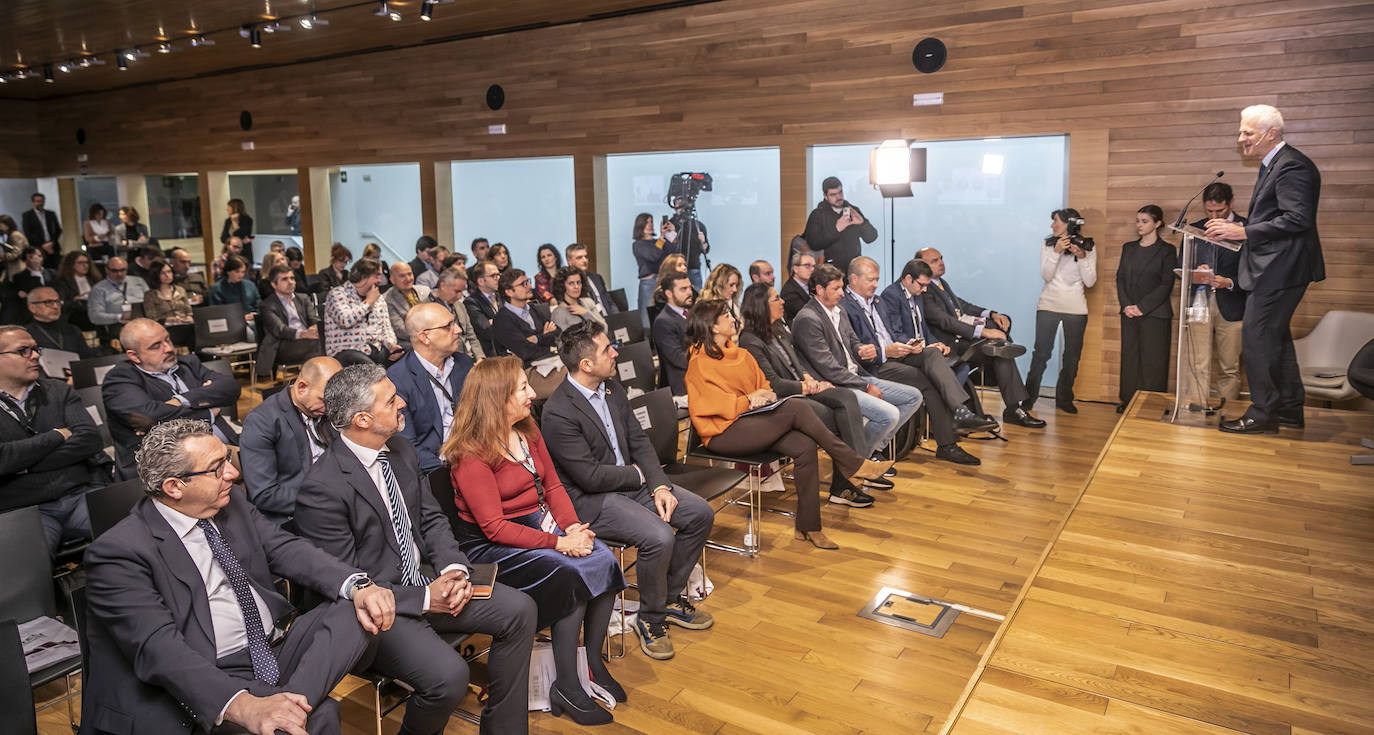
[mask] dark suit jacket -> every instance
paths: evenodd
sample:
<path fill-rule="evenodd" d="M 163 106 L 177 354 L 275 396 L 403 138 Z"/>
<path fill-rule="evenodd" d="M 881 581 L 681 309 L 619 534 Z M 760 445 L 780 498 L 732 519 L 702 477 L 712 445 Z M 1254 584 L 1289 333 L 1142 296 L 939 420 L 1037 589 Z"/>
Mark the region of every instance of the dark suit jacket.
<path fill-rule="evenodd" d="M 59 280 L 55 270 L 46 267 L 41 270 L 43 275 L 41 280 L 26 269 L 14 274 L 12 280 L 16 293 L 22 292 L 26 293 L 42 286 L 47 286 L 59 290 Z"/>
<path fill-rule="evenodd" d="M 816 372 L 795 349 L 790 330 L 780 322 L 774 325 L 776 333 L 773 343 L 767 343 L 757 334 L 751 331 L 745 331 L 740 334 L 738 344 L 752 355 L 775 393 L 780 397 L 801 394 L 803 390 L 801 378 L 804 374 L 816 378 Z"/>
<path fill-rule="evenodd" d="M 95 351 L 89 347 L 79 328 L 71 324 L 63 318 L 51 323 L 41 323 L 36 321 L 31 321 L 24 325 L 39 347 L 47 349 L 58 349 L 76 353 L 82 359 L 87 359 L 95 356 Z"/>
<path fill-rule="evenodd" d="M 635 493 L 662 486 L 671 486 L 662 470 L 655 450 L 632 410 L 623 388 L 616 381 L 608 380 L 607 404 L 616 434 L 616 442 L 626 465 L 616 465 L 614 450 L 600 418 L 589 402 L 567 379 L 549 397 L 541 412 L 541 432 L 558 474 L 581 520 L 591 524 L 599 515 L 607 492 Z M 637 472 L 631 465 L 637 465 L 644 474 L 645 482 L 641 483 Z"/>
<path fill-rule="evenodd" d="M 145 498 L 119 523 L 95 540 L 86 551 L 89 660 L 83 700 L 82 733 L 105 732 L 122 734 L 207 732 L 233 693 L 245 688 L 256 696 L 268 696 L 284 689 L 229 675 L 216 666 L 216 647 L 206 588 L 184 545 L 150 500 Z M 335 600 L 345 579 L 359 571 L 288 533 L 258 513 L 239 488 L 233 488 L 229 504 L 214 517 L 215 524 L 240 561 L 254 589 L 262 597 L 278 627 L 284 627 L 293 608 L 274 588 L 274 573 Z"/>
<path fill-rule="evenodd" d="M 688 366 L 688 360 L 685 329 L 685 319 L 671 307 L 665 307 L 653 321 L 651 329 L 651 336 L 659 357 L 659 385 L 670 387 L 673 395 L 686 395 L 685 376 Z"/>
<path fill-rule="evenodd" d="M 60 251 L 60 242 L 62 231 L 59 219 L 56 214 L 50 210 L 44 210 L 44 219 L 49 237 L 45 240 L 36 212 L 30 207 L 23 212 L 21 220 L 21 228 L 26 238 L 32 246 L 39 247 L 46 241 L 54 242 L 54 253 Z"/>
<path fill-rule="evenodd" d="M 860 344 L 870 344 L 877 348 L 878 354 L 873 360 L 862 363 L 867 367 L 874 370 L 886 360 L 875 328 L 861 306 L 847 288 L 841 300 L 841 306 Z"/>
<path fill-rule="evenodd" d="M 136 476 L 134 453 L 147 430 L 157 423 L 176 418 L 211 420 L 210 409 L 230 406 L 238 400 L 242 388 L 235 379 L 204 367 L 193 354 L 178 357 L 178 374 L 189 390 L 184 394 L 190 406 L 174 406 L 164 403 L 175 395 L 172 386 L 149 375 L 130 362 L 121 362 L 108 372 L 102 385 L 102 396 L 106 409 L 108 424 L 115 445 L 118 465 L 122 478 L 130 479 Z M 237 435 L 222 415 L 214 419 L 216 425 L 231 443 L 237 443 Z"/>
<path fill-rule="evenodd" d="M 523 320 L 502 305 L 491 322 L 492 340 L 506 352 L 520 357 L 527 368 L 533 362 L 542 358 L 556 355 L 556 346 L 560 330 L 556 329 L 547 333 L 543 333 L 543 327 L 548 321 L 544 314 L 531 303 L 530 314 L 535 325 L 533 329 Z M 533 342 L 528 341 L 529 336 L 534 336 L 537 340 Z"/>
<path fill-rule="evenodd" d="M 786 321 L 790 324 L 801 309 L 811 298 L 810 293 L 793 278 L 789 277 L 778 293 L 784 299 L 784 314 Z"/>
<path fill-rule="evenodd" d="M 0 409 L 0 511 L 43 503 L 57 499 L 73 489 L 87 485 L 107 485 L 110 478 L 110 462 L 104 453 L 101 435 L 75 391 L 62 380 L 40 378 L 30 390 L 27 404 L 33 415 L 24 426 L 7 411 Z M 69 428 L 73 435 L 64 440 L 56 428 Z"/>
<path fill-rule="evenodd" d="M 1120 310 L 1129 305 L 1136 305 L 1143 313 L 1143 318 L 1172 319 L 1173 311 L 1170 298 L 1175 282 L 1174 268 L 1178 258 L 1175 246 L 1161 239 L 1152 246 L 1145 248 L 1140 247 L 1138 240 L 1123 244 L 1121 256 L 1116 275 L 1117 296 Z"/>
<path fill-rule="evenodd" d="M 263 333 L 257 362 L 259 375 L 269 375 L 275 363 L 280 344 L 296 340 L 295 332 L 289 328 L 286 310 L 275 291 L 270 291 L 260 302 L 258 322 Z M 299 317 L 306 328 L 313 326 L 319 322 L 318 314 L 315 305 L 309 296 L 299 293 L 293 293 L 292 301 Z"/>
<path fill-rule="evenodd" d="M 388 375 L 407 405 L 403 410 L 405 425 L 400 434 L 416 449 L 421 470 L 427 473 L 443 465 L 438 453 L 446 437 L 443 431 L 440 407 L 437 402 L 432 383 L 420 357 L 412 350 L 386 370 Z M 456 403 L 467 375 L 473 366 L 473 361 L 463 352 L 454 353 L 454 366 L 450 374 L 448 389 Z"/>
<path fill-rule="evenodd" d="M 495 343 L 492 331 L 492 320 L 496 317 L 498 306 L 494 304 L 479 292 L 474 292 L 464 297 L 463 304 L 468 313 L 470 321 L 483 349 L 484 353 L 489 356 L 496 356 L 508 354 L 506 350 Z"/>
<path fill-rule="evenodd" d="M 933 280 L 923 296 L 923 309 L 930 331 L 937 341 L 953 347 L 959 339 L 969 340 L 974 338 L 975 326 L 959 321 L 959 313 L 979 316 L 987 309 L 960 298 L 944 278 Z M 944 285 L 943 292 L 936 284 Z"/>
<path fill-rule="evenodd" d="M 1275 155 L 1262 177 L 1258 179 L 1249 206 L 1249 221 L 1245 228 L 1246 242 L 1242 248 L 1239 275 L 1240 286 L 1248 291 L 1270 291 L 1325 280 L 1325 269 L 1316 223 L 1321 182 L 1320 173 L 1311 159 L 1286 143 Z"/>
<path fill-rule="evenodd" d="M 853 204 L 845 201 L 844 205 L 850 206 L 853 211 L 864 217 L 862 225 L 851 225 L 841 232 L 835 229 L 840 216 L 823 199 L 809 215 L 803 236 L 811 250 L 817 252 L 818 260 L 822 257 L 845 273 L 851 260 L 862 253 L 861 241 L 870 243 L 876 240 L 878 232 L 872 222 Z"/>
<path fill-rule="evenodd" d="M 423 613 L 425 587 L 402 585 L 400 547 L 381 493 L 355 455 L 343 441 L 335 441 L 308 473 L 297 497 L 295 521 L 300 533 L 332 556 L 367 572 L 374 581 L 394 590 L 397 613 L 416 617 Z M 414 542 L 419 550 L 421 564 L 440 570 L 452 564 L 470 564 L 458 545 L 451 525 L 430 491 L 426 477 L 420 472 L 415 451 L 406 439 L 395 435 L 387 444 L 391 467 L 408 514 Z"/>
<path fill-rule="evenodd" d="M 928 343 L 939 342 L 930 331 L 928 321 L 924 316 L 925 306 L 922 298 L 915 299 L 915 304 L 921 318 L 918 326 L 908 303 L 908 292 L 899 282 L 890 285 L 880 293 L 877 308 L 894 340 L 904 342 L 914 339 L 923 339 Z"/>
<path fill-rule="evenodd" d="M 592 271 L 584 271 L 584 278 L 589 282 L 594 285 L 594 289 L 584 289 L 584 296 L 589 296 L 599 303 L 605 310 L 607 315 L 618 313 L 619 309 L 615 302 L 611 297 L 604 280 L 599 273 Z"/>
<path fill-rule="evenodd" d="M 1233 288 L 1227 289 L 1215 288 L 1214 292 L 1218 309 L 1224 319 L 1234 322 L 1242 320 L 1244 311 L 1247 292 L 1240 287 L 1238 280 L 1240 253 L 1215 246 L 1207 242 L 1196 241 L 1194 246 L 1197 250 L 1196 263 L 1205 263 L 1211 266 L 1215 274 L 1231 279 L 1234 283 Z M 1206 218 L 1193 223 L 1191 225 L 1205 230 Z M 1235 222 L 1244 225 L 1248 221 L 1235 212 Z M 1182 246 L 1179 245 L 1179 256 L 1181 269 Z"/>
<path fill-rule="evenodd" d="M 813 298 L 798 313 L 791 327 L 794 345 L 799 355 L 813 367 L 813 378 L 830 382 L 835 386 L 866 390 L 868 384 L 860 376 L 848 370 L 843 355 L 847 351 L 862 375 L 869 375 L 868 371 L 858 357 L 857 350 L 860 342 L 847 319 L 840 319 L 838 333 L 821 303 Z"/>
<path fill-rule="evenodd" d="M 266 516 L 277 522 L 283 522 L 293 514 L 297 492 L 311 463 L 310 445 L 300 414 L 291 400 L 289 386 L 264 400 L 245 417 L 240 443 L 244 483 L 249 500 Z M 337 440 L 337 432 L 325 421 L 323 425 L 331 440 Z"/>
<path fill-rule="evenodd" d="M 316 289 L 319 293 L 326 294 L 331 290 L 347 282 L 346 273 L 342 276 L 335 272 L 332 267 L 328 266 L 318 272 L 318 280 Z"/>

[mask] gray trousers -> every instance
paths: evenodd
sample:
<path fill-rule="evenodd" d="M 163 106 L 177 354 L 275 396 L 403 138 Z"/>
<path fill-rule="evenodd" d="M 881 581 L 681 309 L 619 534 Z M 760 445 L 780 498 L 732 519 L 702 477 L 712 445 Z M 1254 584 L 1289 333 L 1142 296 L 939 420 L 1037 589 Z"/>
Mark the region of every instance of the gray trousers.
<path fill-rule="evenodd" d="M 674 486 L 671 491 L 679 503 L 667 523 L 658 516 L 648 487 L 632 493 L 606 492 L 600 513 L 590 526 L 596 536 L 624 543 L 637 548 L 636 574 L 640 603 L 639 615 L 647 622 L 662 622 L 666 615 L 666 605 L 682 593 L 713 527 L 714 513 L 706 501 L 685 489 Z"/>

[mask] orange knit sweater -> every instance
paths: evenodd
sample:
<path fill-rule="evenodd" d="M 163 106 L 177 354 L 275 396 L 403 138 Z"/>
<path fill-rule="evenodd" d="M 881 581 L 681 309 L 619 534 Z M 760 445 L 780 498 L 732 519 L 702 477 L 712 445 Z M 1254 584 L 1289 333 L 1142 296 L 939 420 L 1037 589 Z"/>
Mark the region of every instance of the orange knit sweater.
<path fill-rule="evenodd" d="M 699 350 L 692 350 L 685 378 L 689 412 L 694 428 L 705 443 L 726 430 L 740 415 L 749 409 L 748 394 L 756 390 L 771 387 L 752 355 L 732 343 L 725 348 L 721 359 L 712 359 Z"/>

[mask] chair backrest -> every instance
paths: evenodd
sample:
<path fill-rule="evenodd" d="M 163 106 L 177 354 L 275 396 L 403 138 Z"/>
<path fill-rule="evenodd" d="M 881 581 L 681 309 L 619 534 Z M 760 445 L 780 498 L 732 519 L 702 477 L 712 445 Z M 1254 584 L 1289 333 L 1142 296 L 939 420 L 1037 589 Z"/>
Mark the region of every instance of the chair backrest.
<path fill-rule="evenodd" d="M 205 368 L 233 378 L 232 367 L 230 361 L 224 357 L 219 359 L 204 361 L 202 364 Z"/>
<path fill-rule="evenodd" d="M 676 463 L 678 438 L 676 411 L 670 388 L 660 388 L 631 399 L 630 404 L 634 414 L 644 428 L 661 464 L 666 465 Z"/>
<path fill-rule="evenodd" d="M 642 317 L 638 311 L 623 311 L 607 316 L 607 330 L 611 340 L 623 344 L 639 342 L 645 339 Z"/>
<path fill-rule="evenodd" d="M 1374 370 L 1374 339 L 1370 339 L 1357 353 L 1347 368 L 1347 380 L 1354 389 L 1366 398 L 1374 398 L 1374 379 L 1371 379 L 1371 370 Z"/>
<path fill-rule="evenodd" d="M 100 431 L 105 446 L 110 447 L 114 445 L 107 422 L 101 387 L 97 386 L 88 387 L 75 389 L 83 405 Z"/>
<path fill-rule="evenodd" d="M 56 605 L 51 563 L 39 511 L 35 505 L 0 513 L 0 577 L 6 581 L 0 588 L 0 620 L 28 621 L 38 617 L 55 615 Z"/>
<path fill-rule="evenodd" d="M 619 288 L 609 291 L 609 296 L 620 312 L 627 312 L 629 310 L 626 292 L 624 288 Z"/>
<path fill-rule="evenodd" d="M 546 322 L 551 319 L 551 307 L 548 303 L 536 302 L 529 305 L 532 313 L 537 313 L 542 321 Z"/>
<path fill-rule="evenodd" d="M 12 620 L 0 621 L 0 708 L 10 725 L 5 726 L 5 732 L 21 735 L 37 735 L 36 715 L 30 679 L 16 622 Z"/>
<path fill-rule="evenodd" d="M 1308 370 L 1323 368 L 1339 371 L 1347 367 L 1361 347 L 1374 337 L 1374 313 L 1333 310 L 1325 313 L 1314 329 L 1307 335 L 1294 341 L 1296 357 L 1301 368 Z"/>
<path fill-rule="evenodd" d="M 88 607 L 84 585 L 73 588 L 70 592 L 70 596 L 73 618 L 72 623 L 77 632 L 82 661 L 82 672 L 89 672 L 89 658 L 87 625 Z"/>
<path fill-rule="evenodd" d="M 242 342 L 247 341 L 247 323 L 243 305 L 238 303 L 211 306 L 193 311 L 196 343 L 198 348 Z"/>
<path fill-rule="evenodd" d="M 116 483 L 87 493 L 85 499 L 93 538 L 97 538 L 127 516 L 136 504 L 145 495 L 140 480 L 135 479 Z"/>
<path fill-rule="evenodd" d="M 455 529 L 460 520 L 456 508 L 450 468 L 448 465 L 443 465 L 429 473 L 427 477 L 430 491 L 449 522 Z"/>
<path fill-rule="evenodd" d="M 639 394 L 654 390 L 656 373 L 651 352 L 647 340 L 621 345 L 616 361 L 617 377 L 628 392 L 632 388 L 637 389 Z"/>
<path fill-rule="evenodd" d="M 74 361 L 71 365 L 72 385 L 77 389 L 100 386 L 103 382 L 105 376 L 114 366 L 127 360 L 127 356 L 122 353 L 118 354 Z"/>
<path fill-rule="evenodd" d="M 144 305 L 142 302 L 130 303 L 130 319 L 138 319 L 147 317 Z"/>

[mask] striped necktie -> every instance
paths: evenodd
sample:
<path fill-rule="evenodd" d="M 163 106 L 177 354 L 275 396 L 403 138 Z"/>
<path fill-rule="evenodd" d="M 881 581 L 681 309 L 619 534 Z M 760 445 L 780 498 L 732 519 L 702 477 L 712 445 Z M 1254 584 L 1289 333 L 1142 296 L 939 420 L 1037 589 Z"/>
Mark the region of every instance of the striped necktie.
<path fill-rule="evenodd" d="M 389 502 L 391 520 L 400 551 L 402 566 L 402 583 L 414 586 L 427 586 L 432 580 L 421 574 L 419 561 L 416 557 L 416 551 L 408 516 L 405 512 L 398 485 L 389 463 L 389 451 L 380 451 L 378 456 Z"/>

